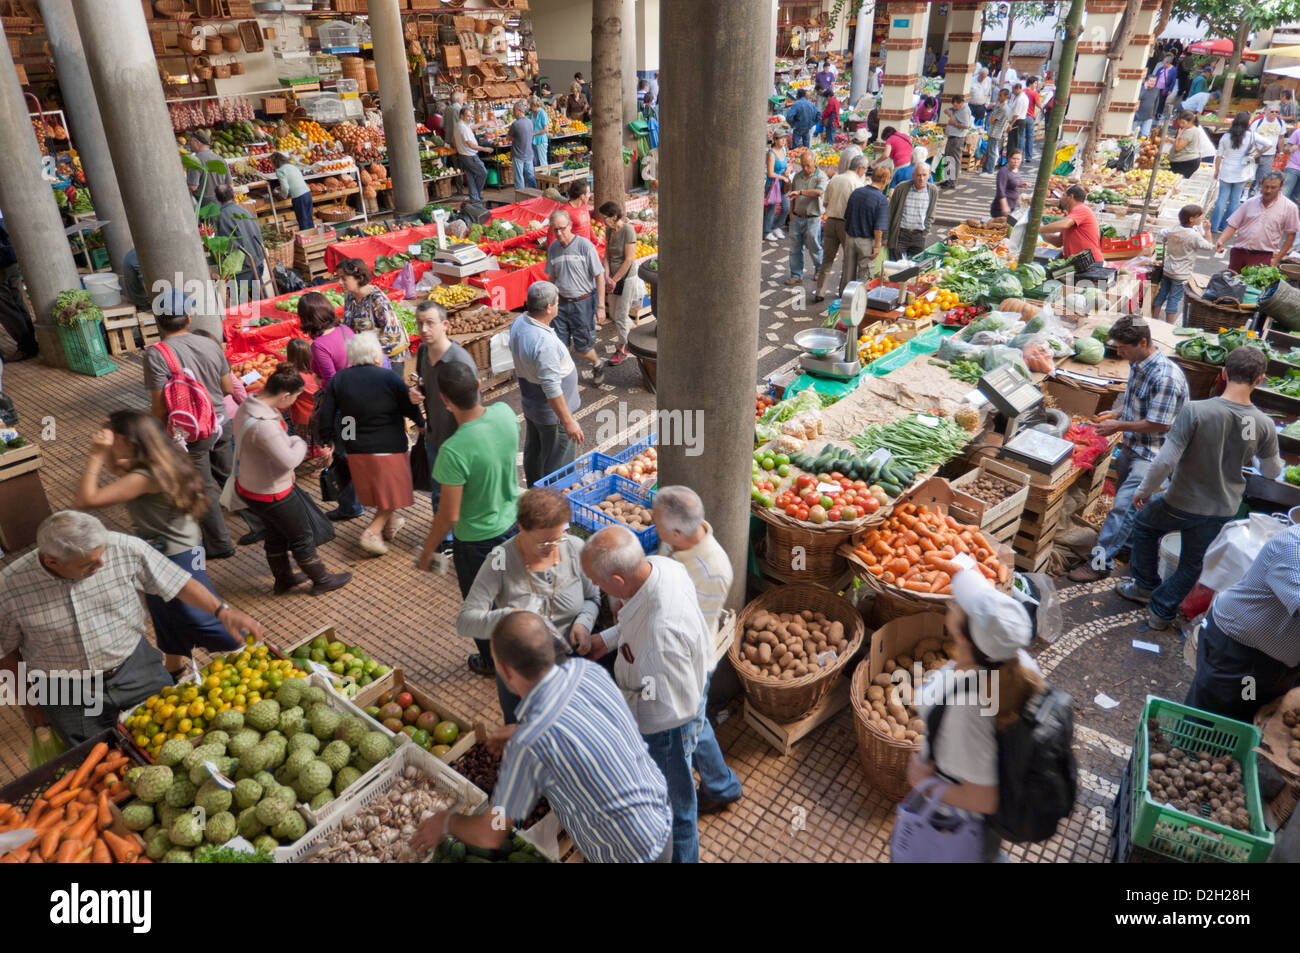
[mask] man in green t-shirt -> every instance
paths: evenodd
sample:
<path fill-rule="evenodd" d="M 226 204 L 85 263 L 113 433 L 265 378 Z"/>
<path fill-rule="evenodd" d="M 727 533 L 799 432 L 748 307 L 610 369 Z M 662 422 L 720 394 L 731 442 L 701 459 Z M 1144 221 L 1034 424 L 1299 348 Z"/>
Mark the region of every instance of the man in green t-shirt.
<path fill-rule="evenodd" d="M 442 488 L 435 517 L 418 562 L 419 569 L 427 571 L 439 544 L 450 530 L 453 534 L 453 561 L 463 599 L 468 592 L 489 551 L 515 534 L 517 500 L 520 493 L 516 465 L 519 448 L 519 427 L 514 412 L 503 402 L 484 407 L 480 401 L 479 382 L 475 371 L 464 364 L 452 362 L 439 365 L 437 381 L 442 400 L 457 422 L 457 430 L 441 444 L 432 476 Z M 480 675 L 494 675 L 489 640 L 476 640 L 480 652 L 468 659 L 469 668 Z"/>

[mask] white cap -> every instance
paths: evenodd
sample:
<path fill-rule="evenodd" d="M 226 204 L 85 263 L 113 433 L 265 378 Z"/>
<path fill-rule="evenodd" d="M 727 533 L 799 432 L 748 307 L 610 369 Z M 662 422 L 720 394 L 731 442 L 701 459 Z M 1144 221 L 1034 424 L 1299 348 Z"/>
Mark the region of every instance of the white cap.
<path fill-rule="evenodd" d="M 868 141 L 869 131 L 864 124 L 855 128 L 854 137 L 855 141 L 862 143 Z"/>
<path fill-rule="evenodd" d="M 992 661 L 1001 662 L 1015 657 L 1019 649 L 1027 647 L 1032 639 L 1032 626 L 1026 610 L 1018 601 L 996 589 L 978 569 L 968 568 L 957 573 L 952 580 L 952 595 L 967 616 L 969 633 L 976 647 Z"/>

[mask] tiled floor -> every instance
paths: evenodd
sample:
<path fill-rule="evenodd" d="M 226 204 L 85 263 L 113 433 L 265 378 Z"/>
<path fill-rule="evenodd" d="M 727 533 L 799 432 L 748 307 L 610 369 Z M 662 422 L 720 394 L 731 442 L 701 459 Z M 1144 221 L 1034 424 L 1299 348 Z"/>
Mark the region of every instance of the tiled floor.
<path fill-rule="evenodd" d="M 361 520 L 339 525 L 339 539 L 322 549 L 329 565 L 347 564 L 356 577 L 347 588 L 317 599 L 303 593 L 273 598 L 260 546 L 241 549 L 233 559 L 210 564 L 211 576 L 224 597 L 261 620 L 271 641 L 285 641 L 330 623 L 383 661 L 392 662 L 470 716 L 492 724 L 499 719 L 494 682 L 470 674 L 463 663 L 469 649 L 453 630 L 459 599 L 453 576 L 418 575 L 411 562 L 430 523 L 429 504 L 420 498 L 390 555 L 379 559 L 365 556 L 358 547 Z M 864 783 L 850 709 L 844 710 L 796 746 L 790 757 L 780 757 L 745 724 L 734 702 L 717 730 L 721 746 L 745 785 L 746 797 L 728 812 L 700 819 L 701 854 L 707 861 L 886 861 L 894 805 Z M 1102 583 L 1064 590 L 1067 632 L 1055 645 L 1034 647 L 1046 675 L 1076 698 L 1076 738 L 1080 772 L 1079 799 L 1073 815 L 1050 843 L 1010 851 L 1016 860 L 1097 862 L 1105 859 L 1111 803 L 1146 692 L 1181 698 L 1188 682 L 1177 635 L 1150 633 L 1141 637 L 1161 644 L 1159 657 L 1130 647 L 1136 615 Z M 30 362 L 5 366 L 5 391 L 16 401 L 27 435 L 52 422 L 54 439 L 43 443 L 42 479 L 53 508 L 69 506 L 93 431 L 107 410 L 122 406 L 144 407 L 139 356 L 126 356 L 115 373 L 96 380 Z M 795 357 L 787 338 L 814 313 L 784 304 L 785 246 L 764 244 L 765 281 L 760 333 L 778 329 L 777 342 L 760 344 L 759 379 Z M 603 387 L 583 386 L 584 416 L 623 400 L 630 408 L 652 409 L 654 399 L 642 389 L 634 366 L 613 367 Z M 18 711 L 0 710 L 0 783 L 25 771 L 28 733 Z M 973 206 L 992 181 L 965 177 L 953 196 Z M 117 507 L 102 514 L 110 527 L 129 531 L 124 511 Z M 1098 691 L 1120 700 L 1119 707 L 1105 712 L 1092 701 Z M 518 407 L 517 388 L 508 385 L 489 395 Z M 300 471 L 300 484 L 317 495 L 315 466 Z M 234 535 L 243 533 L 242 521 L 234 519 Z"/>

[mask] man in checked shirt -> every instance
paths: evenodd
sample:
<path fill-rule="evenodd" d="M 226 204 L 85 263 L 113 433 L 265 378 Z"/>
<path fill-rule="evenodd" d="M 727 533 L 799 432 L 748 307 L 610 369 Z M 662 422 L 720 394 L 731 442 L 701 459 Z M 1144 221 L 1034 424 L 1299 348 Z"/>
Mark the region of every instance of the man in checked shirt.
<path fill-rule="evenodd" d="M 613 672 L 652 758 L 665 777 L 672 811 L 673 863 L 698 863 L 697 795 L 691 762 L 705 721 L 705 691 L 713 637 L 698 604 L 695 587 L 684 565 L 669 557 L 645 555 L 636 537 L 624 527 L 610 526 L 593 535 L 582 549 L 582 565 L 587 577 L 612 598 L 624 601 L 615 625 L 593 635 L 590 658 L 597 659 L 611 649 L 618 653 Z"/>
<path fill-rule="evenodd" d="M 1109 337 L 1121 357 L 1130 363 L 1129 378 L 1119 403 L 1120 414 L 1105 413 L 1096 425 L 1097 432 L 1105 438 L 1118 431 L 1124 433 L 1115 458 L 1115 479 L 1117 488 L 1113 505 L 1104 522 L 1091 558 L 1068 574 L 1069 579 L 1076 582 L 1098 581 L 1111 573 L 1116 555 L 1127 544 L 1139 512 L 1133 505 L 1133 497 L 1164 442 L 1165 436 L 1188 398 L 1188 385 L 1181 369 L 1161 353 L 1151 337 L 1149 325 L 1139 317 L 1124 315 L 1112 326 Z"/>

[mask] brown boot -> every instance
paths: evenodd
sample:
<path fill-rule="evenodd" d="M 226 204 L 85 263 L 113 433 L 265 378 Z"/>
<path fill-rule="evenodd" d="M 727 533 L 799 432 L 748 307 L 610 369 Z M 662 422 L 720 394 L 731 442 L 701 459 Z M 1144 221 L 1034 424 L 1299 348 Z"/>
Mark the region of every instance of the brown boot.
<path fill-rule="evenodd" d="M 337 573 L 329 573 L 323 561 L 318 556 L 300 565 L 312 582 L 311 595 L 318 595 L 339 589 L 346 585 L 352 578 L 352 574 L 347 572 Z"/>
<path fill-rule="evenodd" d="M 1070 581 L 1080 583 L 1094 582 L 1108 577 L 1111 573 L 1111 568 L 1097 569 L 1087 562 L 1068 572 L 1067 577 Z"/>
<path fill-rule="evenodd" d="M 304 574 L 294 573 L 288 552 L 276 554 L 266 554 L 266 558 L 275 580 L 273 592 L 277 596 L 287 593 L 297 586 L 308 581 Z"/>

